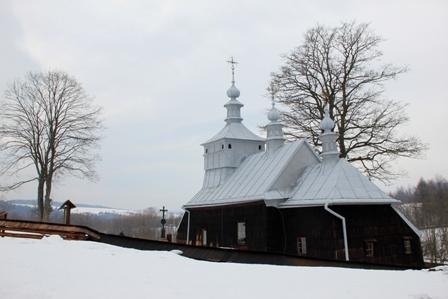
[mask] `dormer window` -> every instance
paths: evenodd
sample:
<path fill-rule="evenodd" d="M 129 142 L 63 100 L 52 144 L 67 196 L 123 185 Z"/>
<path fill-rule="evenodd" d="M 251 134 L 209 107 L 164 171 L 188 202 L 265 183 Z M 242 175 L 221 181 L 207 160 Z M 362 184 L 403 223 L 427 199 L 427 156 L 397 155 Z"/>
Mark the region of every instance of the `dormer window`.
<path fill-rule="evenodd" d="M 232 147 L 232 145 L 230 144 L 228 144 L 228 149 L 231 149 Z"/>

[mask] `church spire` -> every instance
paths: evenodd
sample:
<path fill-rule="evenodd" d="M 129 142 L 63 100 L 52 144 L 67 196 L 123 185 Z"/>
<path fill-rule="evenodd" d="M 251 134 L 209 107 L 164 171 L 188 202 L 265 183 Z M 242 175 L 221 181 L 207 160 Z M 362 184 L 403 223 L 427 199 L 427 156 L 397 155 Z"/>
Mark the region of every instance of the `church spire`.
<path fill-rule="evenodd" d="M 235 67 L 238 63 L 232 56 L 229 61 L 226 61 L 231 64 L 232 76 L 231 87 L 227 91 L 227 96 L 231 99 L 224 106 L 227 110 L 227 118 L 224 120 L 229 124 L 233 122 L 242 122 L 241 114 L 240 110 L 244 105 L 236 99 L 240 96 L 240 91 L 236 88 L 235 83 Z"/>
<path fill-rule="evenodd" d="M 335 124 L 333 120 L 331 119 L 328 106 L 324 107 L 324 116 L 320 124 L 320 127 L 323 131 L 319 137 L 319 138 L 322 143 L 322 151 L 321 156 L 324 162 L 331 161 L 337 161 L 339 158 L 339 152 L 337 148 L 336 140 L 337 138 L 336 134 L 333 130 Z"/>
<path fill-rule="evenodd" d="M 283 133 L 283 129 L 282 131 L 283 126 L 281 122 L 281 113 L 275 107 L 275 95 L 276 91 L 272 83 L 268 90 L 271 94 L 271 103 L 272 107 L 268 113 L 268 119 L 270 122 L 266 125 L 267 135 L 267 152 L 273 152 L 284 144 L 285 139 Z"/>

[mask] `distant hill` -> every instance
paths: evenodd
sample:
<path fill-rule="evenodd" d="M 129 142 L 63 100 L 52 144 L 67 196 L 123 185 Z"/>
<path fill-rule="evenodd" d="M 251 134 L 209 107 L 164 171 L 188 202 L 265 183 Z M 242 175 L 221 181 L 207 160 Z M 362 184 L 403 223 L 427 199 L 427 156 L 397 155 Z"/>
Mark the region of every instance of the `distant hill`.
<path fill-rule="evenodd" d="M 74 203 L 78 206 L 72 210 L 71 223 L 81 225 L 89 226 L 102 232 L 116 234 L 123 234 L 130 236 L 153 239 L 157 239 L 160 233 L 161 223 L 161 214 L 158 208 L 148 208 L 140 210 L 135 210 L 117 209 L 99 205 L 79 204 Z M 12 200 L 0 200 L 0 210 L 7 211 L 9 219 L 29 220 L 38 221 L 39 219 L 35 200 L 23 199 L 16 199 Z M 174 234 L 183 214 L 184 213 L 177 211 L 173 212 L 169 211 L 166 216 L 166 225 L 167 233 Z M 62 205 L 62 201 L 53 201 L 53 211 L 51 212 L 49 222 L 58 223 L 63 223 L 63 211 L 58 209 Z"/>
<path fill-rule="evenodd" d="M 4 200 L 10 203 L 16 205 L 27 206 L 32 207 L 36 207 L 36 200 L 32 199 L 12 199 L 10 200 Z M 117 210 L 121 210 L 119 209 L 111 208 L 106 206 L 89 204 L 81 203 L 76 203 L 76 206 L 80 208 L 87 208 L 104 209 Z M 57 209 L 58 208 L 66 201 L 53 201 L 52 204 L 53 208 Z"/>

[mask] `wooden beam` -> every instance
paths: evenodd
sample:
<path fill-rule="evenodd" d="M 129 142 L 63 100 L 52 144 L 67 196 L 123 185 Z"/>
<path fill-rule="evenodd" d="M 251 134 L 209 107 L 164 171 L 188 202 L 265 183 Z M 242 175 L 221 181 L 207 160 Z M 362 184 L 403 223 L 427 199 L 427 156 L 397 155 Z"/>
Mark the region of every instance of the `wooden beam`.
<path fill-rule="evenodd" d="M 38 239 L 42 239 L 43 237 L 43 235 L 41 234 L 32 234 L 16 233 L 6 232 L 0 231 L 0 236 L 3 237 L 8 237 L 25 238 Z"/>
<path fill-rule="evenodd" d="M 87 228 L 78 226 L 46 223 L 12 220 L 0 220 L 0 230 L 6 230 L 27 232 L 45 234 L 55 234 L 68 237 L 68 238 L 83 239 L 93 239 L 97 240 L 100 239 L 100 235 L 94 231 Z"/>

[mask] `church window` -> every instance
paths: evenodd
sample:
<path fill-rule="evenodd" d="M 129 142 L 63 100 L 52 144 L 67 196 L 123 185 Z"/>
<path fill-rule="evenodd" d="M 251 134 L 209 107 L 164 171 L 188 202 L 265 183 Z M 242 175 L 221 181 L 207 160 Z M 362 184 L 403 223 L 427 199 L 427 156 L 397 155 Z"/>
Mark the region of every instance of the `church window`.
<path fill-rule="evenodd" d="M 302 255 L 302 256 L 307 254 L 307 249 L 306 238 L 304 237 L 298 237 L 297 240 L 297 251 L 298 255 Z"/>
<path fill-rule="evenodd" d="M 231 149 L 232 147 L 232 145 L 230 144 L 228 144 L 228 149 Z"/>
<path fill-rule="evenodd" d="M 367 240 L 365 240 L 365 256 L 368 257 L 374 257 L 375 253 L 375 240 L 371 239 Z"/>
<path fill-rule="evenodd" d="M 403 238 L 404 254 L 408 254 L 406 255 L 412 254 L 411 239 L 410 237 L 407 237 Z"/>
<path fill-rule="evenodd" d="M 245 245 L 246 243 L 246 223 L 244 222 L 238 222 L 237 225 L 237 241 L 238 245 Z"/>

